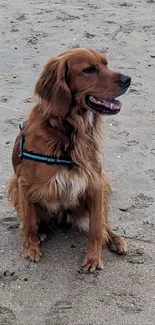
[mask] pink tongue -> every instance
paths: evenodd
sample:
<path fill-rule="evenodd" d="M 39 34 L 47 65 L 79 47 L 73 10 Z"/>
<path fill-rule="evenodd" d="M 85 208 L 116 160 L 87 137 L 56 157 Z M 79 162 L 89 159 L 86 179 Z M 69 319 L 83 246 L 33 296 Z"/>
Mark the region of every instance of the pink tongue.
<path fill-rule="evenodd" d="M 101 101 L 102 104 L 111 109 L 117 109 L 115 110 L 120 109 L 121 109 L 122 105 L 123 104 L 119 101 L 114 99 L 112 100 L 105 100 L 105 99 Z"/>

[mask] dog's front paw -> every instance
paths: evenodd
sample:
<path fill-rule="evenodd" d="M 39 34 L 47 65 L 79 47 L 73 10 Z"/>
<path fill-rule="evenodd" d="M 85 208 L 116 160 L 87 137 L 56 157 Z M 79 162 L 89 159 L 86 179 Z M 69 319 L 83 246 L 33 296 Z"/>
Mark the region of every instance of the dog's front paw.
<path fill-rule="evenodd" d="M 82 264 L 83 269 L 85 272 L 89 272 L 91 273 L 95 271 L 96 270 L 102 270 L 103 268 L 103 263 L 102 258 L 98 256 L 93 254 L 87 253 L 87 254 Z"/>
<path fill-rule="evenodd" d="M 36 244 L 36 246 L 32 246 L 25 248 L 24 245 L 22 251 L 22 255 L 25 259 L 29 259 L 30 261 L 37 262 L 39 261 L 41 257 L 41 253 L 39 248 Z"/>
<path fill-rule="evenodd" d="M 114 236 L 112 237 L 114 238 L 111 238 L 108 244 L 109 248 L 113 251 L 119 254 L 125 254 L 127 251 L 127 245 L 124 238 L 120 236 L 116 235 Z"/>

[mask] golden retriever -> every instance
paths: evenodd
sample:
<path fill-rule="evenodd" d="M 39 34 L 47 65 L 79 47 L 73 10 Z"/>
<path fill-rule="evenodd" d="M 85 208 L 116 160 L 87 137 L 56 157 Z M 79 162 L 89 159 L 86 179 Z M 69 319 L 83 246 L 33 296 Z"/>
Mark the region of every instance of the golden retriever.
<path fill-rule="evenodd" d="M 58 56 L 50 58 L 46 64 L 35 86 L 35 93 L 38 97 L 38 101 L 34 106 L 15 142 L 12 158 L 14 173 L 8 188 L 8 195 L 20 218 L 23 238 L 22 256 L 36 262 L 41 258 L 38 227 L 52 219 L 59 222 L 63 220 L 78 226 L 88 232 L 88 247 L 83 264 L 84 270 L 92 272 L 99 268 L 103 269 L 102 248 L 106 244 L 112 249 L 119 253 L 126 252 L 127 248 L 124 239 L 113 232 L 108 221 L 108 204 L 111 191 L 111 187 L 106 175 L 102 170 L 102 158 L 101 147 L 103 139 L 102 132 L 102 123 L 103 115 L 113 115 L 120 111 L 122 104 L 115 98 L 126 92 L 131 82 L 131 77 L 109 70 L 106 58 L 100 53 L 91 49 L 78 48 L 68 50 Z"/>

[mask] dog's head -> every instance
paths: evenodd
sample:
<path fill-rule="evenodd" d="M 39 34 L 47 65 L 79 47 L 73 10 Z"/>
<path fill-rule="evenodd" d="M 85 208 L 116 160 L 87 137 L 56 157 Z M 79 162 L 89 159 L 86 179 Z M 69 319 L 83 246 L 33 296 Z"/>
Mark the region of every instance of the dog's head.
<path fill-rule="evenodd" d="M 116 98 L 126 92 L 131 82 L 131 78 L 118 72 L 114 72 L 109 70 L 106 58 L 98 52 L 93 50 L 80 48 L 78 49 L 73 49 L 66 51 L 60 55 L 49 60 L 46 64 L 35 86 L 35 92 L 39 97 L 47 102 L 52 114 L 56 116 L 65 116 L 69 111 L 75 107 L 82 107 L 95 113 L 99 113 L 105 115 L 118 113 L 122 106 L 121 102 L 115 99 Z"/>

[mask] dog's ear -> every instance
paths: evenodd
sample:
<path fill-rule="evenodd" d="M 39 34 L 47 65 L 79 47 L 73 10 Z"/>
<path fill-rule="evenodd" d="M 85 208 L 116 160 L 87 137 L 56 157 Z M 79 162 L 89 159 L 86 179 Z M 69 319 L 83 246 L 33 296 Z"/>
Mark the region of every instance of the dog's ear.
<path fill-rule="evenodd" d="M 36 84 L 35 89 L 35 94 L 39 96 L 42 99 L 46 100 L 48 103 L 49 110 L 48 111 L 49 115 L 51 113 L 56 116 L 65 116 L 68 112 L 72 102 L 72 95 L 70 90 L 67 84 L 67 79 L 68 71 L 67 62 L 57 57 L 49 60 L 44 67 L 42 72 Z"/>

